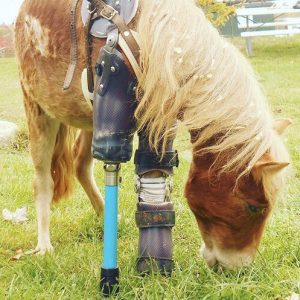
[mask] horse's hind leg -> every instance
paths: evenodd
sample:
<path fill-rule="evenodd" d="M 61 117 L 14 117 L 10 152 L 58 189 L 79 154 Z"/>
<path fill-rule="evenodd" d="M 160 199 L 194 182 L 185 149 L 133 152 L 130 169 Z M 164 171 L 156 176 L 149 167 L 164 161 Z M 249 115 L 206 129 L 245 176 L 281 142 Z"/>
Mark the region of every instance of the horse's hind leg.
<path fill-rule="evenodd" d="M 88 132 L 82 130 L 76 141 L 74 149 L 76 177 L 77 177 L 82 186 L 89 198 L 97 214 L 100 215 L 103 211 L 104 202 L 95 182 L 93 174 L 93 159 L 91 154 L 92 132 Z"/>
<path fill-rule="evenodd" d="M 29 131 L 31 154 L 35 170 L 34 189 L 34 194 L 36 206 L 38 227 L 38 241 L 36 249 L 42 256 L 47 252 L 51 252 L 53 248 L 50 241 L 50 234 L 49 230 L 50 220 L 50 206 L 53 198 L 54 186 L 53 180 L 51 174 L 51 165 L 57 134 L 59 130 L 60 124 L 57 120 L 53 119 L 46 115 L 44 111 L 35 103 L 25 97 L 25 108 L 27 116 Z"/>

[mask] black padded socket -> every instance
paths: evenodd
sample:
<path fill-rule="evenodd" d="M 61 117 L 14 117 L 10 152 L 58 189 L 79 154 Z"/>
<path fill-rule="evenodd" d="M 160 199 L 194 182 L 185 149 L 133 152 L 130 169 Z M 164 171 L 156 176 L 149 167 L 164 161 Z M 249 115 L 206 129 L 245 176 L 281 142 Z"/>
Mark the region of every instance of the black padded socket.
<path fill-rule="evenodd" d="M 114 163 L 120 163 L 130 161 L 132 154 L 132 147 L 133 135 L 136 129 L 136 121 L 134 115 L 137 105 L 136 99 L 134 91 L 136 84 L 136 80 L 129 70 L 124 61 L 121 53 L 115 49 L 111 52 L 107 51 L 104 46 L 102 50 L 96 66 L 97 78 L 96 86 L 94 94 L 93 125 L 93 134 L 92 153 L 94 158 L 102 161 Z"/>
<path fill-rule="evenodd" d="M 135 158 L 134 160 L 136 168 L 136 174 L 142 175 L 150 171 L 157 170 L 161 171 L 166 174 L 173 175 L 173 168 L 179 166 L 179 162 L 178 153 L 176 150 L 173 150 L 173 140 L 169 140 L 166 146 L 166 150 L 163 156 L 159 153 L 157 153 L 150 147 L 148 134 L 144 130 L 139 133 L 139 145 L 138 149 L 135 154 Z"/>

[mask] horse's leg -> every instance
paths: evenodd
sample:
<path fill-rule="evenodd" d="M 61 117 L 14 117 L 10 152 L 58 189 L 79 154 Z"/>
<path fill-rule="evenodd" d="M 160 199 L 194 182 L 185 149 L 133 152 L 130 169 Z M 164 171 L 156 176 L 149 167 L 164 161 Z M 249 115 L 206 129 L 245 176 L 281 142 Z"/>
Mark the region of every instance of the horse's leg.
<path fill-rule="evenodd" d="M 34 194 L 36 206 L 38 227 L 38 241 L 36 249 L 39 254 L 43 255 L 47 252 L 51 252 L 53 248 L 50 241 L 50 234 L 49 230 L 50 220 L 50 207 L 53 196 L 54 189 L 54 185 L 51 173 L 51 165 L 57 134 L 59 130 L 60 124 L 57 120 L 51 118 L 42 110 L 38 104 L 30 100 L 25 98 L 25 108 L 27 116 L 29 130 L 31 154 L 35 170 L 34 189 Z"/>
<path fill-rule="evenodd" d="M 77 138 L 74 150 L 75 154 L 75 164 L 76 176 L 78 179 L 89 198 L 97 214 L 100 215 L 103 211 L 104 202 L 95 182 L 93 174 L 93 159 L 91 154 L 92 132 L 88 132 L 82 130 L 78 138 Z"/>

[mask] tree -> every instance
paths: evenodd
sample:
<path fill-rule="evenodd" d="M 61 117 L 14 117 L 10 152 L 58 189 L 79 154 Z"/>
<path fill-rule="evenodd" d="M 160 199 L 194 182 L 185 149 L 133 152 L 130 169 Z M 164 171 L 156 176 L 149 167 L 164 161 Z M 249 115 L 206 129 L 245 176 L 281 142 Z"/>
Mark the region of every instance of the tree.
<path fill-rule="evenodd" d="M 233 6 L 228 6 L 224 3 L 215 1 L 216 0 L 198 0 L 200 5 L 203 9 L 205 11 L 206 15 L 211 22 L 217 27 L 220 27 L 224 25 L 229 19 L 231 15 L 235 13 L 235 7 Z"/>

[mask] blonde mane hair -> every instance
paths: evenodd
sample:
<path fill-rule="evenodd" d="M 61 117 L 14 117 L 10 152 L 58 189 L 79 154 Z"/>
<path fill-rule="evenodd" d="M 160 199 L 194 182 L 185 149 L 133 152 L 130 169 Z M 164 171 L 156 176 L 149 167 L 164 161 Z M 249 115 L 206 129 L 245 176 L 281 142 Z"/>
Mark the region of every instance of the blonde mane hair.
<path fill-rule="evenodd" d="M 151 146 L 157 150 L 160 145 L 165 146 L 167 141 L 176 131 L 176 123 L 179 118 L 189 131 L 196 130 L 202 130 L 193 144 L 194 149 L 218 154 L 228 151 L 235 153 L 223 164 L 222 171 L 238 171 L 243 174 L 247 174 L 265 152 L 271 149 L 280 156 L 282 152 L 286 152 L 273 128 L 273 123 L 267 103 L 250 65 L 234 46 L 230 45 L 207 20 L 202 10 L 191 0 L 142 0 L 138 28 L 141 50 L 141 56 L 142 76 L 139 82 L 139 104 L 136 114 L 139 124 L 139 129 L 146 128 L 149 132 Z M 217 136 L 221 137 L 214 145 L 207 147 L 205 143 Z"/>

